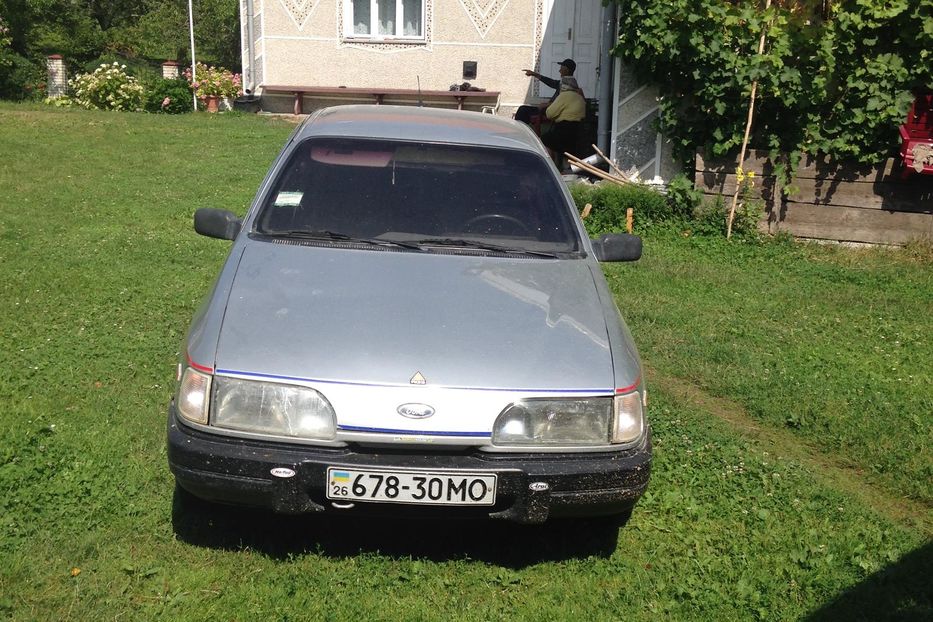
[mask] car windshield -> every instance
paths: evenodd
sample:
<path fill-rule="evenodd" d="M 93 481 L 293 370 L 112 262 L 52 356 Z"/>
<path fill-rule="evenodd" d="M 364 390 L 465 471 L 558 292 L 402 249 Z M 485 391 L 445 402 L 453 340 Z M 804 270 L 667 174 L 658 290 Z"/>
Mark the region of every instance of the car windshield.
<path fill-rule="evenodd" d="M 358 241 L 373 245 L 386 244 L 403 250 L 526 253 L 533 255 L 560 255 L 579 252 L 579 239 L 558 179 L 552 174 L 543 158 L 532 153 L 506 149 L 415 142 L 337 138 L 314 138 L 298 145 L 277 177 L 257 219 L 255 229 L 258 233 L 344 243 Z"/>

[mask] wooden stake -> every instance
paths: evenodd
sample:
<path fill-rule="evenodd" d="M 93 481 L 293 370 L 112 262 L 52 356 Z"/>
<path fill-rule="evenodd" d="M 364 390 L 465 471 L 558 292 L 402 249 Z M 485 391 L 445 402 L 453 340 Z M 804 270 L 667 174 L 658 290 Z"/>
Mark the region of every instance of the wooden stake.
<path fill-rule="evenodd" d="M 620 185 L 626 185 L 626 182 L 599 169 L 595 168 L 569 153 L 565 153 L 564 155 L 579 168 L 593 175 Z"/>
<path fill-rule="evenodd" d="M 592 206 L 590 203 L 586 203 L 580 217 L 585 220 L 590 214 L 592 210 Z"/>
<path fill-rule="evenodd" d="M 742 170 L 753 120 L 756 93 L 758 81 L 756 80 L 752 83 L 746 127 L 739 158 L 737 172 Z M 737 177 L 736 184 L 727 221 L 727 239 L 731 239 L 732 228 L 738 199 L 738 196 L 742 183 Z M 760 37 L 758 51 L 759 56 L 763 54 L 768 25 L 767 23 L 763 28 Z M 771 0 L 766 0 L 765 11 L 771 6 Z"/>
<path fill-rule="evenodd" d="M 626 213 L 626 229 L 629 234 L 633 234 L 633 208 L 627 208 Z"/>
<path fill-rule="evenodd" d="M 600 157 L 601 156 L 604 161 L 615 171 L 624 181 L 629 181 L 628 176 L 612 161 L 594 144 L 590 145 Z"/>

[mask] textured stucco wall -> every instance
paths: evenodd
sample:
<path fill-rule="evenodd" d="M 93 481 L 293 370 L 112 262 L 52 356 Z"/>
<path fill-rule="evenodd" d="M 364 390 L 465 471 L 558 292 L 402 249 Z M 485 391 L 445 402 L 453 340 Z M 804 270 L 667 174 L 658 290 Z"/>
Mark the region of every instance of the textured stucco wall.
<path fill-rule="evenodd" d="M 672 142 L 656 132 L 655 123 L 658 117 L 658 93 L 655 87 L 643 85 L 638 82 L 632 69 L 617 60 L 615 71 L 615 93 L 616 101 L 613 128 L 612 155 L 617 165 L 625 171 L 638 170 L 642 179 L 660 178 L 666 184 L 681 170 L 673 158 Z"/>
<path fill-rule="evenodd" d="M 544 0 L 425 0 L 425 20 L 426 41 L 419 43 L 385 43 L 350 41 L 343 36 L 343 0 L 254 0 L 256 16 L 255 78 L 271 85 L 368 87 L 417 89 L 419 82 L 423 90 L 447 90 L 451 85 L 463 82 L 463 61 L 477 61 L 477 77 L 468 81 L 476 86 L 501 93 L 500 104 L 504 113 L 527 101 L 538 101 L 533 95 L 533 80 L 522 73 L 522 68 L 533 67 L 541 41 Z M 245 18 L 243 28 L 244 72 L 248 63 Z M 241 11 L 245 14 L 245 2 L 241 2 Z"/>

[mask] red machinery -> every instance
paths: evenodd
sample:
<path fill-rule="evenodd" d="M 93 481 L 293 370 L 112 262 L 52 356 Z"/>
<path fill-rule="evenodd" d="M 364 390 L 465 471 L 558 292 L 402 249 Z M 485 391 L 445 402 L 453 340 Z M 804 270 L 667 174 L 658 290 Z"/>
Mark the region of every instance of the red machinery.
<path fill-rule="evenodd" d="M 900 152 L 903 164 L 903 177 L 915 173 L 933 175 L 933 94 L 918 95 L 912 105 L 906 123 L 900 126 L 900 134 L 902 141 Z"/>

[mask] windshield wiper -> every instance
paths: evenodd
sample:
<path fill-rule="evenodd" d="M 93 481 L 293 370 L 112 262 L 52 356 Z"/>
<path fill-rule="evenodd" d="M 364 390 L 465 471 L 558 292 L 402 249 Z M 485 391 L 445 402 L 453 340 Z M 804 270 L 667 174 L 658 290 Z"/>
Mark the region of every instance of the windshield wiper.
<path fill-rule="evenodd" d="M 292 229 L 294 230 L 279 230 L 262 232 L 263 234 L 278 237 L 292 237 L 304 239 L 341 241 L 365 244 L 376 246 L 389 246 L 402 248 L 424 252 L 423 248 L 417 244 L 385 239 L 356 237 L 341 233 L 325 230 Z"/>
<path fill-rule="evenodd" d="M 560 257 L 557 253 L 516 248 L 489 243 L 466 239 L 454 238 L 429 238 L 416 241 L 419 246 L 435 246 L 456 247 L 490 251 L 507 254 L 528 255 L 539 257 L 552 258 Z"/>

